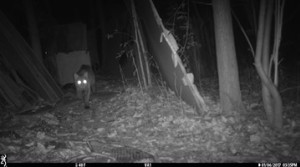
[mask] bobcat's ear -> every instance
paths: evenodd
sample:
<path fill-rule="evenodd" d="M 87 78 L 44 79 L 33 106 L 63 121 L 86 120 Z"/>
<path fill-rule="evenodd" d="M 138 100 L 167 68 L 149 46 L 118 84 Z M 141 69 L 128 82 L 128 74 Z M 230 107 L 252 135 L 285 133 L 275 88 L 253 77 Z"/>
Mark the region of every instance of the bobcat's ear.
<path fill-rule="evenodd" d="M 83 75 L 83 77 L 87 78 L 88 76 L 88 72 L 84 72 Z"/>
<path fill-rule="evenodd" d="M 79 76 L 77 73 L 74 73 L 74 79 L 77 80 Z"/>

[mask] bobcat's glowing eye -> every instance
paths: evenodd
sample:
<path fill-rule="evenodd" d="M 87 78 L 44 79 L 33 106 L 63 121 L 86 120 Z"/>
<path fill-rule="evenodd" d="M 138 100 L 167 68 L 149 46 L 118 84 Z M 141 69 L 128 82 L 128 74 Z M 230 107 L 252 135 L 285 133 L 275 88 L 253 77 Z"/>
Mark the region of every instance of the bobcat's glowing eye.
<path fill-rule="evenodd" d="M 80 79 L 79 81 L 78 79 L 77 84 L 80 85 L 81 83 Z"/>
<path fill-rule="evenodd" d="M 87 82 L 87 80 L 83 80 L 83 83 L 86 84 Z"/>

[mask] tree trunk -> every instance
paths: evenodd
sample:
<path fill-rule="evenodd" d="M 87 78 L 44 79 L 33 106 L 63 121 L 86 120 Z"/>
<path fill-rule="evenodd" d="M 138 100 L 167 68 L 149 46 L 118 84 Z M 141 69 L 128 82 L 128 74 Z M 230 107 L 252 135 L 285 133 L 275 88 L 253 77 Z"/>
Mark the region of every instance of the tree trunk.
<path fill-rule="evenodd" d="M 213 0 L 212 2 L 213 6 L 213 10 L 215 31 L 215 35 L 217 55 L 218 75 L 219 75 L 220 99 L 222 110 L 228 113 L 241 110 L 244 111 L 244 108 L 242 104 L 240 88 L 239 83 L 238 69 L 235 48 L 233 32 L 232 25 L 231 12 L 229 0 Z"/>

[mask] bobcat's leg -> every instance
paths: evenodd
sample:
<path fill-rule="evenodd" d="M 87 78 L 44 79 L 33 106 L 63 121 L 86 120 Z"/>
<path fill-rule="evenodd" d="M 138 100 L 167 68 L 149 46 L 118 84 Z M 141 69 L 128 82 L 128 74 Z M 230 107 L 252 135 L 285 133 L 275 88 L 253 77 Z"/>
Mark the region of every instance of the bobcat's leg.
<path fill-rule="evenodd" d="M 84 103 L 85 107 L 84 105 L 85 109 L 86 109 L 90 108 L 89 103 L 91 89 L 88 89 L 86 93 L 85 91 Z"/>

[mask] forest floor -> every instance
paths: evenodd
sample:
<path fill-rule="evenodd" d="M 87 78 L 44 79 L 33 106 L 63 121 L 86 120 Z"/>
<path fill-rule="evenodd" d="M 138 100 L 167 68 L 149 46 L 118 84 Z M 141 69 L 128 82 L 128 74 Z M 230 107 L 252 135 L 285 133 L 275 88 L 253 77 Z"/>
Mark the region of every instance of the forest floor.
<path fill-rule="evenodd" d="M 283 130 L 279 132 L 272 129 L 267 122 L 262 103 L 259 87 L 250 87 L 248 82 L 241 82 L 241 86 L 246 112 L 237 111 L 230 115 L 222 113 L 219 106 L 218 83 L 216 79 L 203 79 L 198 87 L 200 93 L 209 109 L 207 112 L 203 112 L 199 115 L 188 105 L 177 97 L 174 93 L 165 87 L 156 85 L 148 90 L 142 90 L 136 81 L 124 82 L 117 80 L 101 77 L 97 77 L 97 91 L 90 100 L 91 109 L 84 109 L 83 102 L 75 98 L 74 89 L 65 90 L 64 100 L 59 103 L 54 107 L 45 106 L 26 112 L 0 112 L 1 119 L 0 136 L 0 146 L 1 154 L 6 154 L 8 162 L 111 162 L 156 162 L 160 163 L 169 162 L 179 163 L 184 162 L 199 162 L 203 163 L 210 162 L 287 162 L 292 163 L 300 161 L 300 99 L 284 99 L 284 110 L 283 114 L 284 122 Z"/>

